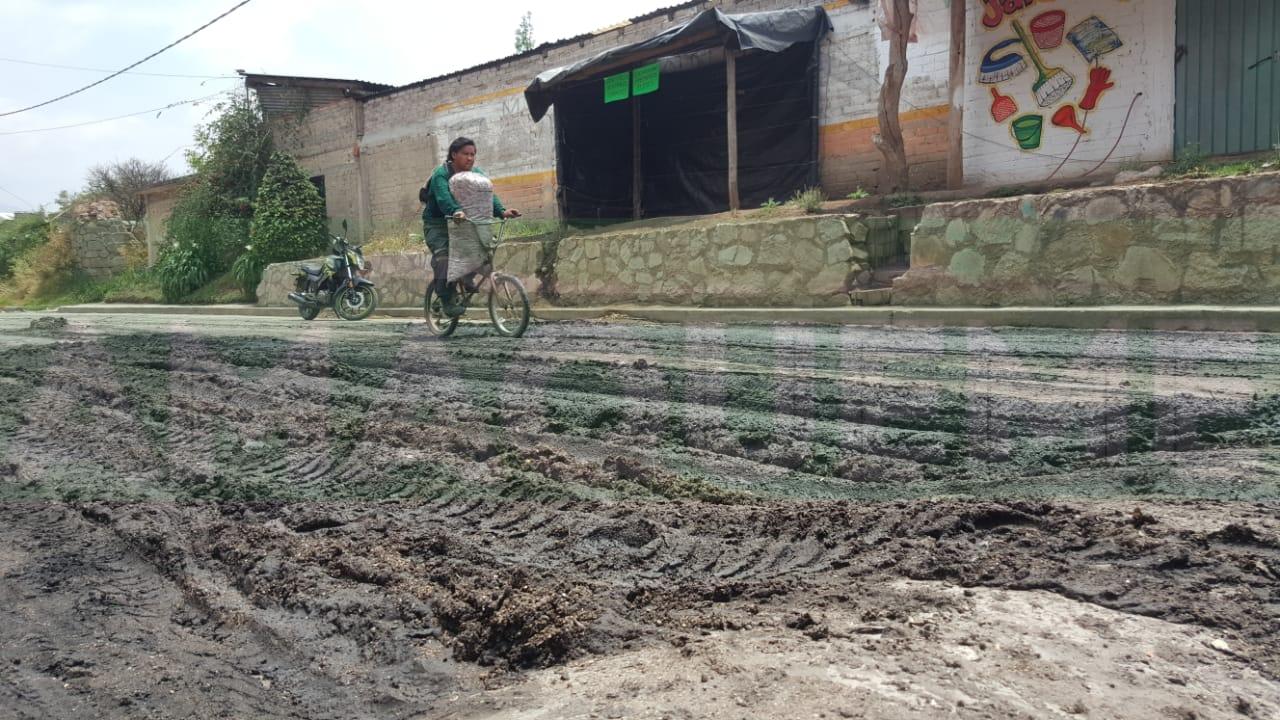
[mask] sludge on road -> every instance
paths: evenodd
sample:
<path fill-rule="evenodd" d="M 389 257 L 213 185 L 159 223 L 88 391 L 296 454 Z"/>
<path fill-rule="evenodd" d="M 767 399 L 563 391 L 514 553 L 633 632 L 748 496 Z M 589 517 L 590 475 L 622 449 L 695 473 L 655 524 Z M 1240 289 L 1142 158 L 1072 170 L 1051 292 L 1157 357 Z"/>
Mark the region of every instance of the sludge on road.
<path fill-rule="evenodd" d="M 260 716 L 413 716 L 449 707 L 463 716 L 500 716 L 528 698 L 530 678 L 584 673 L 616 658 L 674 651 L 682 664 L 704 662 L 732 642 L 793 643 L 807 662 L 850 647 L 896 659 L 888 683 L 928 680 L 928 692 L 841 686 L 881 702 L 881 716 L 927 717 L 920 698 L 956 703 L 972 716 L 1051 712 L 984 695 L 1004 663 L 1050 663 L 1046 656 L 928 663 L 949 632 L 964 649 L 1010 642 L 977 620 L 992 591 L 1019 590 L 1075 603 L 1062 613 L 1110 612 L 1088 628 L 1142 618 L 1136 637 L 1165 633 L 1160 659 L 1183 673 L 1206 664 L 1251 693 L 1204 702 L 1184 685 L 1160 684 L 1169 708 L 1258 713 L 1277 706 L 1280 455 L 1280 339 L 1263 334 L 675 326 L 628 323 L 570 323 L 542 326 L 515 342 L 470 327 L 443 343 L 415 323 L 309 324 L 260 319 L 84 318 L 60 332 L 29 332 L 18 318 L 5 317 L 0 372 L 9 402 L 0 408 L 0 469 L 7 550 L 0 558 L 10 616 L 2 658 L 18 668 L 0 687 L 32 717 L 88 706 L 110 715 L 148 707 L 163 715 L 200 714 L 210 693 L 235 697 L 230 713 Z M 555 693 L 559 711 L 661 717 L 688 703 L 672 688 L 645 691 L 617 682 L 610 693 Z M 1141 677 L 1089 696 L 1045 678 L 1025 681 L 1025 695 L 1059 707 L 1106 708 L 1143 688 Z M 750 699 L 740 687 L 732 694 L 758 713 L 787 694 Z M 724 681 L 761 684 L 746 662 Z M 164 669 L 140 675 L 125 670 L 148 662 Z M 794 673 L 781 687 L 805 687 Z"/>

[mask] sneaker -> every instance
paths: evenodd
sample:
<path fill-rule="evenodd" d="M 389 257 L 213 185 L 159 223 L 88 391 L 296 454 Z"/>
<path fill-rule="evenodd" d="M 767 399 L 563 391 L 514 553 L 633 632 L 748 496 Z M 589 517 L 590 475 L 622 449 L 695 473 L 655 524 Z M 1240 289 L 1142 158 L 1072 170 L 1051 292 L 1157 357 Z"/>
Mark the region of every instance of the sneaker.
<path fill-rule="evenodd" d="M 444 305 L 444 313 L 449 317 L 454 318 L 462 316 L 466 311 L 466 307 L 464 304 L 452 302 L 446 302 Z"/>

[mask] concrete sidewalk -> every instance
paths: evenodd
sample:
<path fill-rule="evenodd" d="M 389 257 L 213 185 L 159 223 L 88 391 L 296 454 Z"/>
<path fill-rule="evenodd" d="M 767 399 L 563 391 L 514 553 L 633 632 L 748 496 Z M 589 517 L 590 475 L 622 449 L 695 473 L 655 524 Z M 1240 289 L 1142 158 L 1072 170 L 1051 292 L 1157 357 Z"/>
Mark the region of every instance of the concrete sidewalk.
<path fill-rule="evenodd" d="M 553 321 L 612 318 L 625 318 L 674 323 L 769 323 L 922 327 L 1038 327 L 1080 329 L 1130 329 L 1280 332 L 1280 306 L 1201 306 L 1197 305 L 1147 306 L 963 308 L 908 307 L 776 308 L 716 308 L 623 305 L 602 307 L 534 307 L 535 319 Z M 297 318 L 294 307 L 261 307 L 253 305 L 205 305 L 89 304 L 59 307 L 58 313 L 129 314 L 167 314 Z M 374 317 L 393 318 L 422 318 L 420 307 L 380 308 Z M 484 308 L 472 308 L 467 319 L 488 320 Z M 320 319 L 335 319 L 331 312 L 325 312 Z"/>

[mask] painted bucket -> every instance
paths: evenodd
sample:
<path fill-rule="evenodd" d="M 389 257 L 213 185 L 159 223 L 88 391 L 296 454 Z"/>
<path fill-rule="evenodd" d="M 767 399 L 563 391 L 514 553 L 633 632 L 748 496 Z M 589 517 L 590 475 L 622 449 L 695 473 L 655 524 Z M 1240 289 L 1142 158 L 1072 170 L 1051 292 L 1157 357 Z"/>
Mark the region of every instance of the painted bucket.
<path fill-rule="evenodd" d="M 1011 125 L 1013 136 L 1022 150 L 1033 150 L 1040 147 L 1043 130 L 1043 115 L 1024 115 L 1014 120 Z"/>
<path fill-rule="evenodd" d="M 1030 29 L 1036 44 L 1039 48 L 1047 50 L 1059 47 L 1063 42 L 1066 18 L 1065 10 L 1052 10 L 1036 16 L 1030 23 Z"/>

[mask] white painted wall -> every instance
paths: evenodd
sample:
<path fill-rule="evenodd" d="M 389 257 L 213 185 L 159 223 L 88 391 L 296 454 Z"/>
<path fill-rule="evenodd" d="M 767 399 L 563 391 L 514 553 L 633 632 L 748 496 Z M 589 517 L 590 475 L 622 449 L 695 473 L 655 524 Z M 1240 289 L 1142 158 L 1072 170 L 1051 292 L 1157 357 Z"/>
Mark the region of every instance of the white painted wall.
<path fill-rule="evenodd" d="M 1114 172 L 1123 162 L 1168 160 L 1173 156 L 1174 84 L 1174 1 L 1170 0 L 1037 0 L 1026 8 L 1007 16 L 996 30 L 983 26 L 985 1 L 970 0 L 967 62 L 964 147 L 966 184 L 997 185 L 1046 180 L 1062 165 L 1055 178 L 1072 178 L 1086 175 L 1110 154 L 1109 161 L 1093 175 Z M 1100 65 L 1110 69 L 1115 86 L 1101 96 L 1097 109 L 1087 115 L 1086 133 L 1072 152 L 1078 132 L 1051 124 L 1052 115 L 1065 104 L 1079 104 L 1089 84 L 1090 64 L 1065 35 L 1059 48 L 1038 51 L 1046 66 L 1062 68 L 1074 77 L 1074 85 L 1061 101 L 1040 108 L 1031 89 L 1039 74 L 1028 57 L 1028 69 L 1016 78 L 992 86 L 978 82 L 983 56 L 999 41 L 1016 36 L 1010 21 L 1016 19 L 1030 32 L 1031 21 L 1042 13 L 1054 10 L 1066 11 L 1065 31 L 1094 15 L 1115 31 L 1125 45 L 1097 60 Z M 1011 122 L 1027 113 L 1044 116 L 1042 144 L 1034 150 L 1020 149 L 1011 132 Z M 999 124 L 993 119 L 991 87 L 1014 99 L 1020 109 L 1014 117 Z M 1077 108 L 1077 119 L 1084 120 L 1083 111 Z M 1017 45 L 1012 50 L 1028 55 Z"/>

